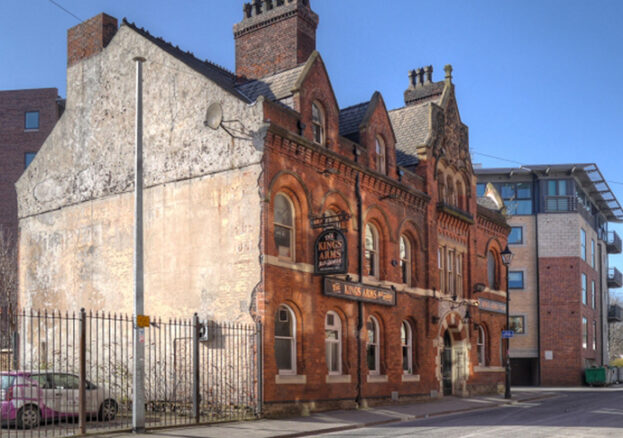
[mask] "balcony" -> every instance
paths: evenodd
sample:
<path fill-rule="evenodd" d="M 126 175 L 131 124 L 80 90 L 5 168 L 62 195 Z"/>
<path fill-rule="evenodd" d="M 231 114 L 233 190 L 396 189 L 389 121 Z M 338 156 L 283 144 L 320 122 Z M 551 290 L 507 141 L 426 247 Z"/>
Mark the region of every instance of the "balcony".
<path fill-rule="evenodd" d="M 608 276 L 607 283 L 609 288 L 619 288 L 623 286 L 623 274 L 617 269 L 613 267 L 611 267 L 608 271 Z"/>
<path fill-rule="evenodd" d="M 623 320 L 623 309 L 621 306 L 617 305 L 609 305 L 608 314 L 608 321 L 609 323 L 616 322 L 622 322 Z"/>
<path fill-rule="evenodd" d="M 614 231 L 608 231 L 607 248 L 607 254 L 620 254 L 622 251 L 622 242 L 620 236 Z"/>

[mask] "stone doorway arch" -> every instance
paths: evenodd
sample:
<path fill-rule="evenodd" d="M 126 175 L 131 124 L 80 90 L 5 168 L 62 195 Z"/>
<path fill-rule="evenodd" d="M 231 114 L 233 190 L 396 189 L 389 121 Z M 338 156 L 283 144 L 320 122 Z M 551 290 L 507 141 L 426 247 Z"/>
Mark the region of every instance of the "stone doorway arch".
<path fill-rule="evenodd" d="M 439 329 L 437 341 L 437 376 L 439 383 L 439 393 L 445 395 L 467 396 L 467 381 L 469 377 L 469 353 L 470 347 L 468 329 L 468 325 L 464 324 L 459 313 L 454 311 L 450 311 L 443 317 Z"/>

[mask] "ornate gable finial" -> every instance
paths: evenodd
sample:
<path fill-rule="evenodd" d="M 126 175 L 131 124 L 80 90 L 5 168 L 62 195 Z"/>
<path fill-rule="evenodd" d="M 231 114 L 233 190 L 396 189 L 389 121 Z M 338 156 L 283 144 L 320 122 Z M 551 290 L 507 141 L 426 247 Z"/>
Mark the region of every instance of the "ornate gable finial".
<path fill-rule="evenodd" d="M 448 64 L 444 66 L 445 75 L 446 73 L 445 78 L 446 82 L 451 83 L 452 81 L 452 73 L 453 69 L 451 65 L 449 64 Z"/>

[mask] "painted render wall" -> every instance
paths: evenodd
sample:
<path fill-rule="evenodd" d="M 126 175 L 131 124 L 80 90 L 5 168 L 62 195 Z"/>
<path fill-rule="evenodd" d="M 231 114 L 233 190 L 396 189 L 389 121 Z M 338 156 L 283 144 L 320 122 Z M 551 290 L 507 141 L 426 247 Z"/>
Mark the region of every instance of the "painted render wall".
<path fill-rule="evenodd" d="M 234 96 L 184 64 L 127 26 L 122 26 L 105 50 L 68 68 L 68 90 L 66 111 L 31 165 L 17 183 L 20 224 L 20 305 L 25 307 L 66 309 L 73 310 L 83 306 L 89 309 L 132 312 L 133 190 L 135 91 L 135 55 L 145 56 L 143 95 L 144 102 L 145 266 L 146 311 L 165 316 L 189 316 L 196 310 L 203 316 L 231 320 L 248 320 L 251 292 L 261 278 L 259 251 L 261 207 L 258 182 L 264 134 L 261 101 L 252 105 Z M 225 118 L 244 120 L 244 139 L 233 139 L 222 129 L 214 131 L 203 125 L 207 108 L 215 100 L 222 104 Z"/>

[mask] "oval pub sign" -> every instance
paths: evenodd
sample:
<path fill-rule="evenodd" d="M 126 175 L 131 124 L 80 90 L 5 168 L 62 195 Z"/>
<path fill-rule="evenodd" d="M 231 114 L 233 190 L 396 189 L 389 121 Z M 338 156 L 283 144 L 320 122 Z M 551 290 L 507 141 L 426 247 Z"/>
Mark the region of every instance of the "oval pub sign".
<path fill-rule="evenodd" d="M 341 230 L 335 229 L 330 229 L 322 232 L 315 241 L 314 251 L 315 271 L 316 274 L 335 274 L 346 273 L 348 261 L 347 256 L 347 245 L 346 238 Z"/>

